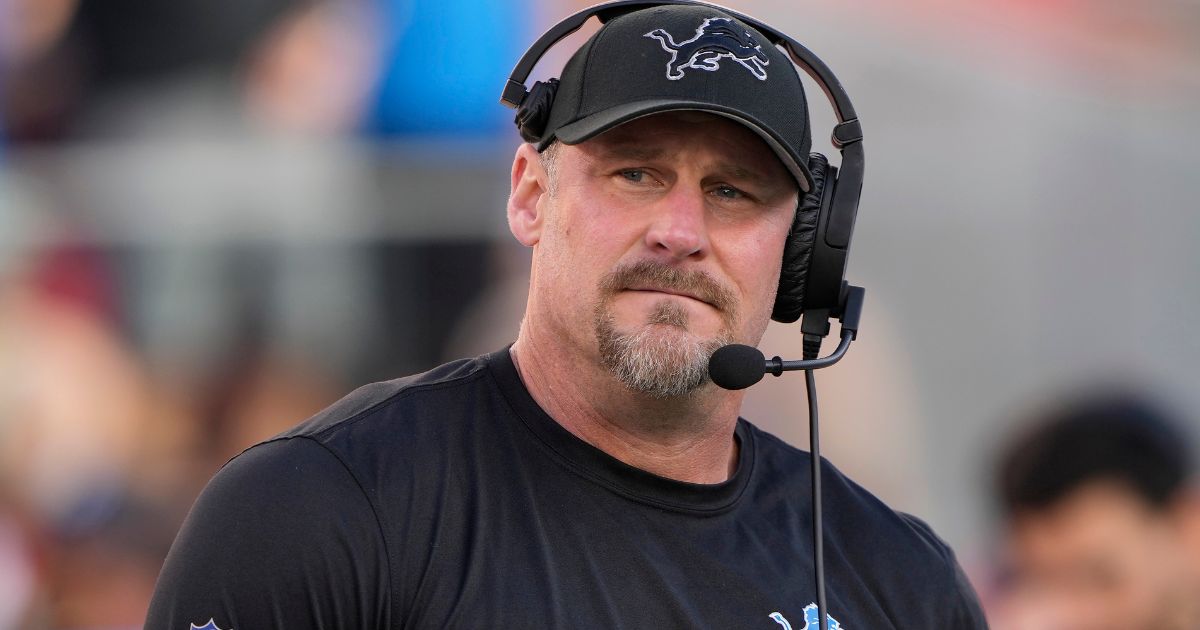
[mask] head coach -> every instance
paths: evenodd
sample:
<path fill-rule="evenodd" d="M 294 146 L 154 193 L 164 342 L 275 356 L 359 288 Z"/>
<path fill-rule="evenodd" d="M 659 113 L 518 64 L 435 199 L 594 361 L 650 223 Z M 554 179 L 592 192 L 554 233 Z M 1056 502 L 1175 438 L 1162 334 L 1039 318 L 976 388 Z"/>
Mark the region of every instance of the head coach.
<path fill-rule="evenodd" d="M 241 453 L 217 474 L 196 502 L 165 563 L 147 619 L 148 629 L 444 628 L 817 628 L 809 456 L 739 418 L 742 392 L 720 389 L 708 378 L 708 358 L 726 343 L 756 344 L 779 307 L 781 267 L 804 270 L 827 164 L 809 156 L 811 137 L 803 88 L 790 58 L 756 27 L 710 4 L 612 4 L 601 29 L 572 56 L 558 80 L 537 85 L 521 102 L 517 122 L 526 141 L 515 150 L 507 215 L 511 232 L 533 255 L 526 314 L 514 344 L 490 355 L 452 362 L 420 375 L 365 386 L 294 429 Z M 950 550 L 923 522 L 889 508 L 826 463 L 824 498 L 828 629 L 985 628 L 978 604 Z"/>

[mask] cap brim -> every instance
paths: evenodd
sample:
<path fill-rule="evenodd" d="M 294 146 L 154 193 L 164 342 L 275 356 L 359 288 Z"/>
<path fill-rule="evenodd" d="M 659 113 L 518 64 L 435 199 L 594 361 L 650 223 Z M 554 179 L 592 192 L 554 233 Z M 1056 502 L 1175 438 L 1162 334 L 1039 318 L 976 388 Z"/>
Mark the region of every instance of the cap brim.
<path fill-rule="evenodd" d="M 671 111 L 703 111 L 723 116 L 743 124 L 759 135 L 774 152 L 796 180 L 802 192 L 807 192 L 813 189 L 813 180 L 806 163 L 807 156 L 797 156 L 787 149 L 783 139 L 774 134 L 763 124 L 741 112 L 711 103 L 677 100 L 647 100 L 622 104 L 593 114 L 574 122 L 562 126 L 555 130 L 553 135 L 566 144 L 577 144 L 626 122 L 653 114 Z"/>

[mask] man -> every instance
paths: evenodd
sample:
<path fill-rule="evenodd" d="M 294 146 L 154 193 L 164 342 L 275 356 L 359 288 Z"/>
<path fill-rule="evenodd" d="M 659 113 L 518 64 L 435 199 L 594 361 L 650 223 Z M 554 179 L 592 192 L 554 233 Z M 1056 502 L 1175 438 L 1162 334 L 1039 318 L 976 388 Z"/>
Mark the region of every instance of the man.
<path fill-rule="evenodd" d="M 1193 470 L 1188 437 L 1162 409 L 1140 397 L 1107 395 L 1075 401 L 1040 419 L 1005 451 L 998 468 L 999 493 L 1008 525 L 1012 567 L 1011 591 L 1002 609 L 1004 628 L 1070 630 L 1193 630 L 1200 627 L 1200 503 L 1190 480 Z"/>
<path fill-rule="evenodd" d="M 714 55 L 708 64 L 682 66 L 661 44 L 728 17 L 711 7 L 677 6 L 642 10 L 611 19 L 568 63 L 545 131 L 515 152 L 507 219 L 514 237 L 534 251 L 526 315 L 514 345 L 491 355 L 450 363 L 422 375 L 364 387 L 301 426 L 236 458 L 219 473 L 198 501 L 163 570 L 147 626 L 243 628 L 533 628 L 818 628 L 812 570 L 808 457 L 737 417 L 742 394 L 719 389 L 706 378 L 709 355 L 726 342 L 757 344 L 772 312 L 785 243 L 803 190 L 814 196 L 811 174 L 796 159 L 807 154 L 808 126 L 799 79 L 783 52 L 767 44 L 756 64 Z M 830 467 L 824 476 L 829 628 L 976 628 L 984 626 L 975 598 L 948 548 L 917 519 L 895 513 Z M 799 127 L 788 147 L 758 117 L 732 108 L 730 103 L 787 112 Z M 739 25 L 757 46 L 763 35 Z"/>

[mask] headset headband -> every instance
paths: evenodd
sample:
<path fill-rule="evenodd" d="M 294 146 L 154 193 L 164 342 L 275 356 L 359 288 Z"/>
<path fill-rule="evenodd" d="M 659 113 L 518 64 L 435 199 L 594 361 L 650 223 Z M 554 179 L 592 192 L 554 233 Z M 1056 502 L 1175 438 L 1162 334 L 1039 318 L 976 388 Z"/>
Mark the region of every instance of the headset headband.
<path fill-rule="evenodd" d="M 834 129 L 831 141 L 839 149 L 862 140 L 861 127 L 849 96 L 833 73 L 824 62 L 807 48 L 791 37 L 756 19 L 713 3 L 690 0 L 618 0 L 592 6 L 562 20 L 536 40 L 518 62 L 507 80 L 500 101 L 510 108 L 517 108 L 528 91 L 524 84 L 536 64 L 549 48 L 580 28 L 594 15 L 602 24 L 621 14 L 655 6 L 676 5 L 707 6 L 724 12 L 754 27 L 767 37 L 773 45 L 783 45 L 794 63 L 801 68 L 822 88 L 833 108 L 839 122 Z"/>

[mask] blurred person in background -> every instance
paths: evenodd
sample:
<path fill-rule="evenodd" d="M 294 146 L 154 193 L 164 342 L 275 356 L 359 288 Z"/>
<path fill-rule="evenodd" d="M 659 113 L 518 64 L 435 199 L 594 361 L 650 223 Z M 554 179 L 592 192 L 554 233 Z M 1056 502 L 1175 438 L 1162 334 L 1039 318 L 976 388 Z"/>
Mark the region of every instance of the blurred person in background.
<path fill-rule="evenodd" d="M 280 311 L 317 314 L 291 329 L 300 338 L 328 322 L 304 295 L 305 308 L 285 308 L 279 281 L 253 252 L 265 246 L 169 241 L 174 235 L 195 236 L 197 220 L 233 218 L 224 227 L 273 210 L 296 221 L 297 205 L 287 192 L 309 181 L 316 190 L 333 178 L 306 163 L 302 175 L 279 164 L 321 148 L 300 140 L 353 130 L 367 89 L 369 35 L 354 29 L 356 2 L 289 0 L 213 2 L 134 0 L 4 0 L 0 2 L 0 122 L 6 147 L 0 163 L 0 380 L 0 630 L 140 628 L 162 559 L 190 501 L 215 468 L 243 447 L 283 429 L 280 418 L 303 417 L 332 400 L 336 377 L 296 350 L 305 343 L 266 339 L 277 325 L 259 323 Z M 285 266 L 308 279 L 329 267 L 295 262 Z"/>
<path fill-rule="evenodd" d="M 1181 421 L 1148 396 L 1099 393 L 1072 401 L 1035 418 L 1030 428 L 1005 448 L 997 466 L 997 490 L 1007 529 L 1008 570 L 1001 599 L 994 608 L 996 630 L 1189 630 L 1200 628 L 1200 495 L 1195 484 L 1192 440 Z"/>

